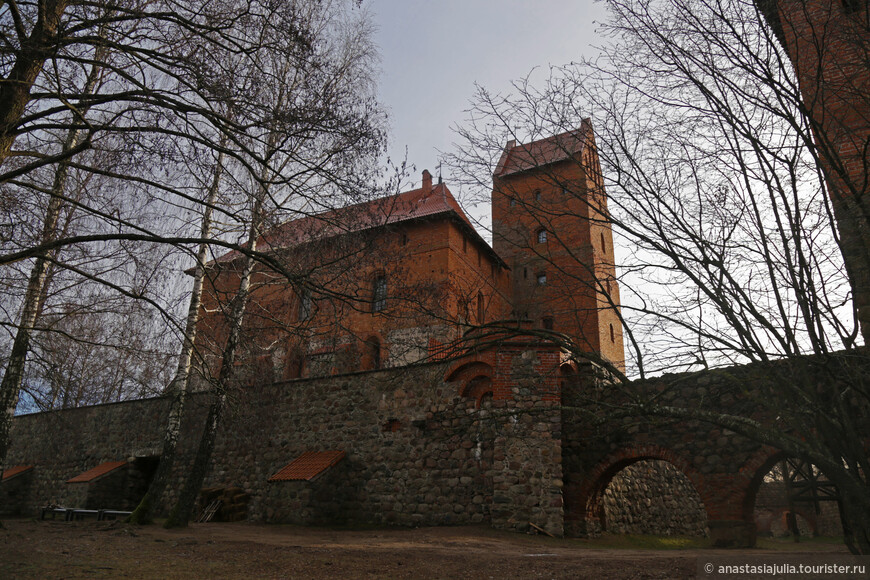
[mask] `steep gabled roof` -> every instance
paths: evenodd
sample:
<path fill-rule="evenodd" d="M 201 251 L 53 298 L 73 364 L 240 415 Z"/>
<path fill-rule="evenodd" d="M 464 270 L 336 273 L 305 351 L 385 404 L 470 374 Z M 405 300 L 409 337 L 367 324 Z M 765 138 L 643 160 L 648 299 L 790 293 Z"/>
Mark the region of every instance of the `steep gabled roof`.
<path fill-rule="evenodd" d="M 420 188 L 358 204 L 286 222 L 272 229 L 264 235 L 261 243 L 262 247 L 272 249 L 290 247 L 316 239 L 374 228 L 437 214 L 453 212 L 470 226 L 470 222 L 444 183 L 429 188 Z"/>
<path fill-rule="evenodd" d="M 260 251 L 267 252 L 291 247 L 344 234 L 435 216 L 442 216 L 454 220 L 473 238 L 488 251 L 499 264 L 505 264 L 476 231 L 471 222 L 445 184 L 441 183 L 431 186 L 424 182 L 424 187 L 350 206 L 285 222 L 271 229 L 261 236 L 256 247 Z M 240 252 L 233 250 L 213 260 L 212 264 L 230 262 L 241 256 Z"/>
<path fill-rule="evenodd" d="M 578 158 L 587 143 L 587 135 L 591 134 L 591 123 L 589 119 L 583 119 L 580 128 L 526 144 L 517 144 L 513 140 L 508 142 L 495 169 L 493 176 L 497 178 L 507 176 L 515 173 L 548 165 L 564 160 Z"/>

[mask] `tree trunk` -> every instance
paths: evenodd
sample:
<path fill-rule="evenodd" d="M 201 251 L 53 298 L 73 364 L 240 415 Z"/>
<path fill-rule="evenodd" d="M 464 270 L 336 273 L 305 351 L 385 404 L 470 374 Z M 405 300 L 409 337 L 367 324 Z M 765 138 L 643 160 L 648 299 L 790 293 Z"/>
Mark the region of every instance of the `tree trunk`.
<path fill-rule="evenodd" d="M 199 247 L 194 275 L 194 281 L 186 323 L 183 343 L 176 374 L 167 390 L 172 398 L 170 405 L 160 461 L 156 472 L 147 492 L 137 507 L 128 519 L 130 523 L 142 524 L 151 523 L 153 513 L 158 509 L 175 461 L 180 430 L 190 383 L 190 375 L 200 310 L 208 246 L 203 242 Z M 218 193 L 224 160 L 224 153 L 219 153 L 211 185 L 208 194 L 201 226 L 201 238 L 206 239 L 210 236 L 212 227 L 212 209 Z M 227 144 L 225 138 L 221 143 L 221 152 Z"/>
<path fill-rule="evenodd" d="M 227 390 L 235 372 L 234 362 L 248 300 L 255 259 L 249 254 L 246 259 L 237 293 L 232 302 L 230 311 L 229 334 L 224 348 L 220 372 L 214 390 L 215 399 L 210 406 L 208 415 L 194 462 L 177 501 L 164 525 L 167 528 L 187 526 L 193 511 L 195 503 L 205 477 L 212 455 L 216 436 L 226 401 Z M 262 190 L 252 209 L 252 221 L 249 233 L 248 246 L 252 252 L 256 251 L 261 219 L 262 208 L 266 192 Z"/>
<path fill-rule="evenodd" d="M 8 156 L 16 136 L 16 130 L 30 98 L 30 91 L 48 57 L 55 51 L 57 32 L 61 17 L 68 4 L 68 0 L 40 0 L 39 17 L 28 37 L 21 39 L 21 46 L 17 53 L 14 64 L 7 77 L 0 85 L 0 166 Z"/>
<path fill-rule="evenodd" d="M 17 405 L 32 334 L 37 317 L 41 311 L 47 294 L 46 281 L 52 256 L 50 252 L 43 252 L 37 256 L 30 274 L 19 321 L 9 359 L 0 387 L 0 456 L 0 477 L 2 477 L 9 445 L 9 433 L 13 416 Z M 52 241 L 56 236 L 69 170 L 69 159 L 60 162 L 55 173 L 50 198 L 43 223 L 41 243 Z M 101 67 L 100 62 L 107 54 L 99 49 L 95 55 L 95 62 L 86 80 L 82 94 L 89 94 L 93 92 L 98 80 Z M 84 132 L 79 129 L 70 129 L 62 148 L 64 152 L 73 151 L 80 143 Z M 79 112 L 80 117 L 86 115 L 89 107 L 82 107 Z M 0 163 L 2 163 L 2 151 L 0 151 Z M 2 103 L 2 93 L 0 93 L 0 103 Z"/>

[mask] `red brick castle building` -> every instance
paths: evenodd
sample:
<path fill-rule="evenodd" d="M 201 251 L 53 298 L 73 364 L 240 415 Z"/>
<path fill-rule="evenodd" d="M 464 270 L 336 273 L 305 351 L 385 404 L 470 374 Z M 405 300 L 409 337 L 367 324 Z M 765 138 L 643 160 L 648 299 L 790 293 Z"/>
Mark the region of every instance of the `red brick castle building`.
<path fill-rule="evenodd" d="M 612 237 L 591 125 L 587 120 L 579 130 L 524 145 L 508 142 L 492 178 L 492 248 L 476 230 L 444 182 L 433 183 L 432 174 L 423 170 L 421 187 L 403 193 L 284 223 L 267 232 L 258 244 L 286 264 L 292 275 L 258 272 L 245 325 L 247 351 L 240 364 L 256 369 L 257 381 L 270 372 L 275 379 L 291 379 L 400 366 L 458 354 L 469 342 L 461 340 L 475 328 L 505 326 L 554 332 L 590 359 L 624 370 L 618 284 L 615 274 Z M 237 287 L 242 255 L 232 252 L 212 262 L 204 307 L 206 329 L 199 342 L 217 357 L 223 342 L 225 320 L 219 305 L 228 303 Z"/>

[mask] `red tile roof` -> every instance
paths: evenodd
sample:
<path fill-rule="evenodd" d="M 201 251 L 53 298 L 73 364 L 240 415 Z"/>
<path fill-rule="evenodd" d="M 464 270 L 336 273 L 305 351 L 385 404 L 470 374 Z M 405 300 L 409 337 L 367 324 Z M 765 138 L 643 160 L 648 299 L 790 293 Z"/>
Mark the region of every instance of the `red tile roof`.
<path fill-rule="evenodd" d="M 321 452 L 307 452 L 303 454 L 269 478 L 269 482 L 280 481 L 302 480 L 310 481 L 340 461 L 346 455 L 344 451 L 323 451 Z"/>
<path fill-rule="evenodd" d="M 590 119 L 584 119 L 579 129 L 567 132 L 530 143 L 517 145 L 514 141 L 510 141 L 505 148 L 494 172 L 494 177 L 503 177 L 517 172 L 547 165 L 560 161 L 576 157 L 581 153 L 592 130 Z"/>
<path fill-rule="evenodd" d="M 2 481 L 5 481 L 30 470 L 35 467 L 32 465 L 18 465 L 10 467 L 4 470 L 2 478 Z"/>
<path fill-rule="evenodd" d="M 128 464 L 126 461 L 113 461 L 103 463 L 68 480 L 66 483 L 75 483 L 90 482 L 108 473 Z"/>
<path fill-rule="evenodd" d="M 453 213 L 474 231 L 473 226 L 445 184 L 441 183 L 430 188 L 420 188 L 358 204 L 285 222 L 266 232 L 258 241 L 258 250 L 265 251 L 290 247 L 311 241 L 434 215 Z M 227 262 L 235 259 L 241 254 L 234 250 L 217 258 L 215 262 Z"/>

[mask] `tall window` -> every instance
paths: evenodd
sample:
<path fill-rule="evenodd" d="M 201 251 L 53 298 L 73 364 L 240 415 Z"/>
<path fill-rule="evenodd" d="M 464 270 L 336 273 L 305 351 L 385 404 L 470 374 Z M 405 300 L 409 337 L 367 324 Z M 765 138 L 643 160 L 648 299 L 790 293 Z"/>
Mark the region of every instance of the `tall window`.
<path fill-rule="evenodd" d="M 485 303 L 483 294 L 479 292 L 477 295 L 477 318 L 478 324 L 484 324 L 485 308 Z"/>
<path fill-rule="evenodd" d="M 380 341 L 375 337 L 370 337 L 365 342 L 366 355 L 368 359 L 365 366 L 368 367 L 363 370 L 377 370 L 381 368 L 381 348 Z"/>
<path fill-rule="evenodd" d="M 536 236 L 537 243 L 541 244 L 547 242 L 547 230 L 545 229 L 541 229 L 537 231 Z"/>
<path fill-rule="evenodd" d="M 304 288 L 300 294 L 299 309 L 298 317 L 301 322 L 310 319 L 312 310 L 312 297 L 310 289 Z"/>
<path fill-rule="evenodd" d="M 385 309 L 387 294 L 387 283 L 385 275 L 380 275 L 375 278 L 373 286 L 372 309 L 373 312 L 379 312 Z"/>

